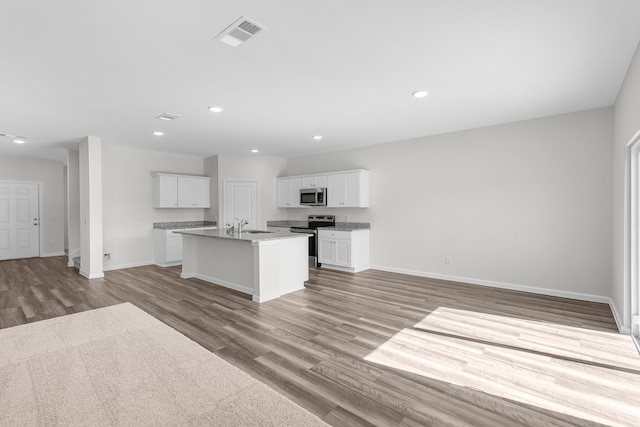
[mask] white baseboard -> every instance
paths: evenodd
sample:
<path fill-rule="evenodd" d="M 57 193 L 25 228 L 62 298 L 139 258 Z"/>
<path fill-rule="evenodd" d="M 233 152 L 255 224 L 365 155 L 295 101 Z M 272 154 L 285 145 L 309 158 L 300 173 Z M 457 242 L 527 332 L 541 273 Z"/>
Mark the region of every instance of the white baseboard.
<path fill-rule="evenodd" d="M 615 306 L 615 305 L 611 299 L 609 298 L 608 304 L 609 304 L 611 310 L 618 329 L 622 334 L 630 335 L 631 333 L 631 329 L 623 324 L 622 319 L 619 315 Z"/>
<path fill-rule="evenodd" d="M 103 272 L 90 274 L 86 272 L 80 271 L 80 274 L 86 278 L 89 279 L 104 278 L 104 274 Z"/>
<path fill-rule="evenodd" d="M 322 265 L 321 263 L 321 268 L 324 268 L 339 271 L 345 272 L 354 273 L 354 268 L 338 266 L 336 265 L 327 264 L 323 263 Z"/>
<path fill-rule="evenodd" d="M 149 261 L 143 261 L 145 262 L 140 262 L 123 264 L 106 266 L 103 267 L 103 271 L 108 271 L 124 269 L 138 267 L 144 266 L 153 265 L 153 262 Z"/>
<path fill-rule="evenodd" d="M 393 267 L 379 266 L 371 266 L 372 269 L 430 278 L 464 283 L 524 292 L 546 295 L 592 302 L 604 303 L 613 306 L 610 297 L 604 296 L 543 288 L 528 286 L 480 279 L 440 274 L 414 270 L 401 269 Z"/>
<path fill-rule="evenodd" d="M 170 267 L 175 266 L 182 265 L 182 261 L 176 261 L 174 262 L 160 263 L 154 262 L 151 264 L 161 267 Z"/>
<path fill-rule="evenodd" d="M 446 275 L 413 270 L 401 269 L 393 267 L 379 266 L 371 266 L 372 269 L 423 277 L 464 283 L 510 290 L 519 291 L 578 300 L 608 304 L 610 308 L 618 329 L 621 334 L 631 335 L 631 329 L 623 325 L 622 319 L 616 309 L 615 305 L 610 297 L 597 295 L 564 291 L 520 285 L 502 282 L 498 282 L 472 278 Z"/>
<path fill-rule="evenodd" d="M 261 303 L 275 299 L 280 297 L 282 295 L 278 294 L 273 294 L 269 295 L 264 295 L 260 296 L 254 295 L 252 297 L 252 301 L 259 303 Z"/>
<path fill-rule="evenodd" d="M 65 252 L 56 252 L 52 253 L 44 253 L 39 256 L 41 257 L 51 257 L 64 256 L 66 255 Z"/>
<path fill-rule="evenodd" d="M 254 291 L 253 289 L 245 286 L 230 282 L 205 275 L 193 273 L 181 273 L 180 277 L 184 279 L 195 278 L 217 285 L 223 286 L 246 294 L 253 295 Z"/>

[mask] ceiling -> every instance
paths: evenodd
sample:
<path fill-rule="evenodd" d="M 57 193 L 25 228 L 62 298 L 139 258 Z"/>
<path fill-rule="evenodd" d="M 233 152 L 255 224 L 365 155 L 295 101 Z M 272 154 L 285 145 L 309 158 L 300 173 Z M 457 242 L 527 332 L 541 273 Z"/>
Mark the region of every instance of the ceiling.
<path fill-rule="evenodd" d="M 248 154 L 254 147 L 267 156 L 292 157 L 350 148 L 613 105 L 640 38 L 640 1 L 636 0 L 241 0 L 56 0 L 1 0 L 0 7 L 0 133 L 26 136 L 27 144 L 14 144 L 11 137 L 0 137 L 0 155 L 22 155 L 65 160 L 67 147 L 74 147 L 86 135 L 101 136 L 102 143 L 202 156 L 218 154 Z M 242 14 L 268 28 L 235 48 L 213 38 Z M 169 123 L 155 118 L 164 111 L 181 117 Z M 417 100 L 411 94 L 422 88 L 430 94 Z M 222 113 L 210 113 L 207 106 L 223 106 Z M 151 135 L 156 129 L 166 133 L 162 137 Z"/>

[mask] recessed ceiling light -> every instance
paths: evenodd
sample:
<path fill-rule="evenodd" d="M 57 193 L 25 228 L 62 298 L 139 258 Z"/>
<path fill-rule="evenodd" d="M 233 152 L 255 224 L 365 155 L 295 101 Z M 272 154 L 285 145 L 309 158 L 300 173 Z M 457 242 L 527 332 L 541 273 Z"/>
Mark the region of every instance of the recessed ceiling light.
<path fill-rule="evenodd" d="M 153 135 L 158 136 L 163 136 L 164 134 L 164 132 L 160 131 L 153 131 L 153 133 L 152 131 Z"/>
<path fill-rule="evenodd" d="M 207 108 L 210 109 L 208 110 L 215 113 L 219 113 L 223 111 L 223 108 L 222 108 L 218 106 L 211 106 Z"/>
<path fill-rule="evenodd" d="M 312 137 L 314 138 L 312 139 L 317 140 L 321 140 L 323 137 L 320 135 L 316 135 Z"/>
<path fill-rule="evenodd" d="M 257 153 L 260 151 L 257 149 L 251 149 L 251 153 Z"/>
<path fill-rule="evenodd" d="M 17 144 L 24 144 L 26 141 L 23 139 L 14 139 L 13 142 Z"/>
<path fill-rule="evenodd" d="M 163 113 L 155 117 L 158 119 L 168 121 L 174 120 L 180 117 L 181 116 L 169 113 Z"/>
<path fill-rule="evenodd" d="M 424 90 L 418 90 L 416 91 L 415 91 L 411 94 L 416 98 L 422 98 L 427 96 L 428 94 L 428 92 Z"/>

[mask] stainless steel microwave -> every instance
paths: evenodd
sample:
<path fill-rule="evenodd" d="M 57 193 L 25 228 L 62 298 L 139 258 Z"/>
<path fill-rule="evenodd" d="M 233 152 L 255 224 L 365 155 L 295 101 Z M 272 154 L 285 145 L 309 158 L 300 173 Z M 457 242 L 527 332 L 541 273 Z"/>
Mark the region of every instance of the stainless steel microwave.
<path fill-rule="evenodd" d="M 327 206 L 327 201 L 326 194 L 327 190 L 326 188 L 306 188 L 300 190 L 300 205 L 305 206 Z"/>

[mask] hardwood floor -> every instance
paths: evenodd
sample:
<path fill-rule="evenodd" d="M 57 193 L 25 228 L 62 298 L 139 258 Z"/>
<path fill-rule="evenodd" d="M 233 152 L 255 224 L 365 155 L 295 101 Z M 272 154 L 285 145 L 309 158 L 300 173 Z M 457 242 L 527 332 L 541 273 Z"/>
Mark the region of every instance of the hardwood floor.
<path fill-rule="evenodd" d="M 0 261 L 0 328 L 4 328 L 53 317 L 129 301 L 280 392 L 334 426 L 372 425 L 385 426 L 533 426 L 640 425 L 640 358 L 630 338 L 618 333 L 608 305 L 475 286 L 370 270 L 355 275 L 313 268 L 306 289 L 266 303 L 256 304 L 245 295 L 195 279 L 179 279 L 180 268 L 143 267 L 107 272 L 104 279 L 86 280 L 66 265 L 65 257 Z"/>

